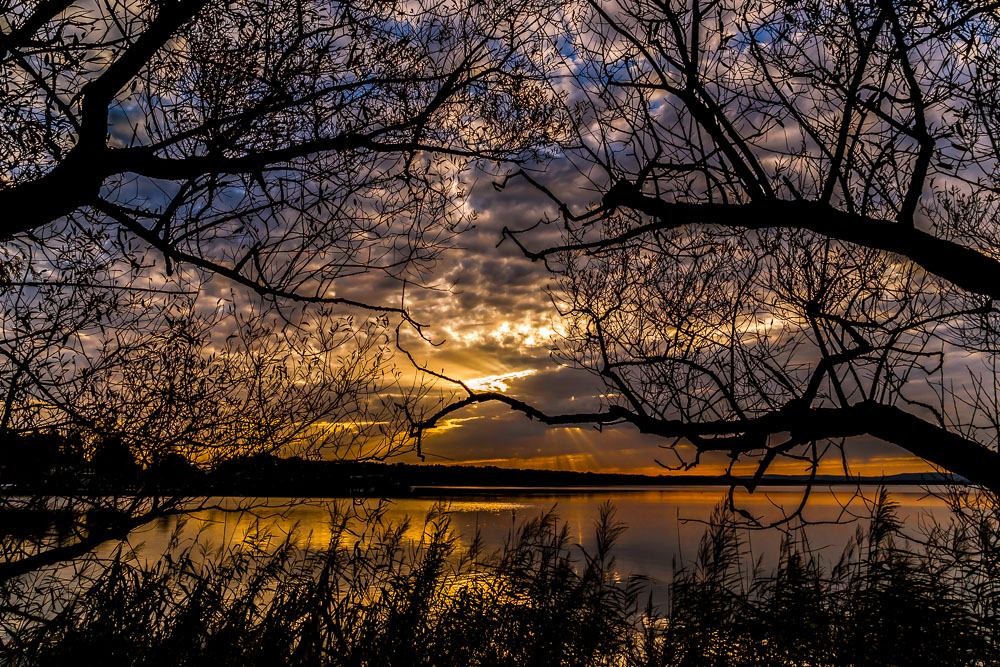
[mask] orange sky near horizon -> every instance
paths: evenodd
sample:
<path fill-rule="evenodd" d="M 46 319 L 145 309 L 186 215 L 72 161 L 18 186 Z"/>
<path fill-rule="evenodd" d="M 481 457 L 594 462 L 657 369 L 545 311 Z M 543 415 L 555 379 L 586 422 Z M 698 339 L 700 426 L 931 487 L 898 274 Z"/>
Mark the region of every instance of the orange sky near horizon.
<path fill-rule="evenodd" d="M 492 179 L 483 178 L 470 191 L 470 201 L 478 216 L 476 226 L 463 235 L 462 251 L 443 256 L 435 270 L 435 289 L 409 295 L 406 302 L 416 320 L 430 324 L 425 331 L 434 345 L 404 331 L 401 341 L 421 366 L 467 383 L 474 390 L 492 390 L 506 393 L 553 415 L 600 410 L 603 387 L 591 374 L 570 368 L 552 356 L 565 327 L 546 290 L 554 280 L 542 264 L 528 261 L 513 243 L 498 243 L 502 226 L 532 225 L 551 203 L 523 183 L 512 183 L 501 193 L 492 188 Z M 435 429 L 426 433 L 421 446 L 428 462 L 543 469 L 652 474 L 685 474 L 683 470 L 669 471 L 656 462 L 675 464 L 670 452 L 661 448 L 663 441 L 626 426 L 607 428 L 601 434 L 591 427 L 557 428 L 543 426 L 502 406 L 479 405 L 452 414 Z M 933 471 L 933 467 L 897 447 L 867 438 L 847 443 L 846 456 L 850 473 L 871 476 Z M 580 174 L 558 173 L 558 165 L 550 166 L 550 180 L 562 183 L 566 192 L 586 192 Z M 707 456 L 687 474 L 719 474 L 729 462 L 725 455 Z M 820 474 L 843 474 L 843 456 L 832 448 L 820 463 Z M 807 474 L 804 462 L 777 459 L 768 470 L 773 474 Z M 757 463 L 750 457 L 733 468 L 739 474 L 753 474 Z M 439 381 L 438 390 L 461 397 L 465 391 Z"/>

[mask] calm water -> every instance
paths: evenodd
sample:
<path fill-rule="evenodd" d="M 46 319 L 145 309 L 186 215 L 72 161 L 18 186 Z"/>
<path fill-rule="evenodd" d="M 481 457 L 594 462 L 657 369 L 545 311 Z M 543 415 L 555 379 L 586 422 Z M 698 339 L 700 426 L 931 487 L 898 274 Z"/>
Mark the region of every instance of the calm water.
<path fill-rule="evenodd" d="M 617 510 L 617 518 L 629 525 L 616 550 L 618 576 L 641 575 L 651 578 L 651 587 L 658 598 L 671 578 L 674 560 L 688 561 L 696 555 L 698 544 L 715 506 L 726 497 L 727 489 L 719 487 L 689 487 L 685 488 L 587 489 L 557 493 L 546 490 L 516 492 L 483 489 L 456 495 L 450 488 L 437 491 L 450 509 L 452 526 L 464 548 L 478 529 L 488 551 L 501 546 L 514 528 L 524 521 L 554 508 L 561 522 L 567 523 L 573 542 L 589 549 L 594 545 L 594 527 L 601 505 L 610 500 Z M 212 509 L 198 512 L 183 525 L 180 535 L 217 547 L 240 542 L 256 522 L 279 535 L 292 531 L 298 544 L 323 549 L 330 540 L 328 521 L 331 505 L 345 500 L 316 500 L 290 507 L 284 499 L 272 499 L 266 507 L 257 506 L 253 514 Z M 831 522 L 865 516 L 876 488 L 864 488 L 860 497 L 852 487 L 819 488 L 812 490 L 804 515 L 811 522 Z M 913 534 L 934 518 L 946 523 L 950 511 L 942 500 L 916 487 L 891 487 L 890 494 L 899 505 L 899 515 Z M 776 520 L 797 507 L 803 490 L 792 488 L 762 488 L 753 494 L 736 495 L 739 506 L 767 520 Z M 811 545 L 833 561 L 856 530 L 859 522 L 814 524 L 807 529 Z M 390 522 L 412 520 L 407 538 L 417 542 L 423 533 L 423 519 L 437 500 L 433 497 L 392 499 L 385 517 Z M 143 559 L 160 556 L 178 525 L 178 518 L 164 519 L 134 533 L 130 541 Z M 765 567 L 775 559 L 782 536 L 777 530 L 746 531 L 744 535 L 752 552 L 749 562 L 763 556 Z M 354 506 L 347 500 L 345 505 L 363 511 L 379 502 L 367 499 Z M 231 507 L 239 501 L 225 498 L 218 503 Z"/>

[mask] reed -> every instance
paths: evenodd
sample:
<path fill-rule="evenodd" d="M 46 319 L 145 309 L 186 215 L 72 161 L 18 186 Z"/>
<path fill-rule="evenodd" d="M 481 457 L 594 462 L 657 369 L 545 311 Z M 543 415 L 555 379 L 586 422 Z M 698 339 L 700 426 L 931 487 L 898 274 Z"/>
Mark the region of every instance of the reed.
<path fill-rule="evenodd" d="M 327 549 L 301 549 L 292 535 L 278 541 L 261 530 L 231 549 L 204 552 L 196 543 L 175 543 L 161 559 L 144 564 L 121 549 L 108 558 L 17 580 L 9 585 L 1 614 L 5 665 L 134 664 L 399 666 L 422 665 L 783 665 L 996 664 L 1000 659 L 997 628 L 1000 592 L 997 508 L 958 503 L 951 524 L 933 526 L 918 540 L 904 536 L 891 499 L 883 491 L 875 502 L 872 517 L 831 566 L 811 548 L 802 531 L 790 531 L 771 570 L 749 560 L 742 534 L 729 514 L 719 509 L 703 536 L 696 559 L 676 567 L 667 606 L 655 608 L 638 578 L 618 580 L 613 545 L 625 527 L 606 505 L 595 522 L 596 546 L 588 552 L 574 545 L 553 511 L 521 524 L 498 551 L 485 553 L 478 538 L 460 548 L 444 508 L 435 508 L 420 526 L 386 523 L 380 514 L 358 523 L 342 511 L 331 512 L 331 538 Z"/>

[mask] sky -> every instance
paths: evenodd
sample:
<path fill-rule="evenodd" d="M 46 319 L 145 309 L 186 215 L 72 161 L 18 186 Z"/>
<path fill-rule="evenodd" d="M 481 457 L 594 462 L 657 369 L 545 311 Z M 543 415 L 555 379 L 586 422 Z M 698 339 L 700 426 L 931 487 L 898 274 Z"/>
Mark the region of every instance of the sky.
<path fill-rule="evenodd" d="M 459 237 L 459 248 L 446 255 L 435 269 L 436 285 L 452 290 L 420 292 L 407 301 L 416 320 L 429 324 L 427 335 L 438 346 L 423 344 L 414 337 L 408 346 L 417 361 L 433 370 L 475 385 L 473 389 L 502 391 L 550 413 L 599 410 L 602 385 L 589 373 L 565 366 L 551 355 L 562 325 L 546 290 L 552 282 L 542 263 L 531 263 L 511 242 L 499 243 L 503 226 L 514 228 L 531 226 L 553 207 L 533 188 L 517 180 L 498 193 L 489 174 L 480 176 L 470 190 L 470 203 L 477 215 L 476 226 Z M 663 441 L 624 424 L 599 431 L 587 424 L 577 427 L 551 427 L 532 421 L 502 405 L 482 404 L 453 414 L 424 438 L 422 450 L 427 462 L 563 470 L 649 474 L 721 474 L 729 460 L 723 456 L 707 457 L 695 469 L 671 471 L 664 467 L 678 462 L 671 451 L 662 449 Z M 896 447 L 870 438 L 848 442 L 846 453 L 851 473 L 874 476 L 931 470 L 925 462 Z M 587 192 L 582 178 L 568 163 L 549 164 L 544 176 L 547 187 L 586 206 L 578 193 Z M 802 474 L 808 472 L 797 463 L 776 461 L 768 471 L 774 474 Z M 843 474 L 841 455 L 832 453 L 822 463 L 820 474 Z M 751 475 L 756 467 L 752 459 L 733 469 Z M 531 238 L 540 244 L 557 233 L 544 231 Z M 412 453 L 403 460 L 417 460 Z"/>
<path fill-rule="evenodd" d="M 512 242 L 500 243 L 502 227 L 527 228 L 547 214 L 555 214 L 551 202 L 523 180 L 513 180 L 500 192 L 493 185 L 503 173 L 468 175 L 468 205 L 476 214 L 474 227 L 465 231 L 425 278 L 429 289 L 408 289 L 405 306 L 415 320 L 428 324 L 424 332 L 436 345 L 430 345 L 411 334 L 403 341 L 416 360 L 432 370 L 461 380 L 475 388 L 502 391 L 550 413 L 593 411 L 601 407 L 602 383 L 587 373 L 561 364 L 552 354 L 563 325 L 547 293 L 553 279 L 542 264 L 528 261 Z M 424 438 L 423 451 L 428 461 L 497 466 L 658 474 L 677 461 L 662 441 L 624 425 L 598 430 L 590 426 L 552 428 L 533 422 L 503 406 L 486 404 L 454 413 Z M 852 473 L 874 475 L 927 470 L 926 464 L 896 448 L 871 439 L 858 439 L 849 444 L 846 455 Z M 556 196 L 575 206 L 586 207 L 591 191 L 589 181 L 565 159 L 554 159 L 539 175 Z M 400 283 L 391 279 L 370 274 L 338 282 L 338 293 L 378 304 L 399 303 Z M 539 246 L 557 243 L 560 236 L 557 229 L 543 227 L 532 233 L 530 242 Z M 111 134 L 124 144 L 135 134 L 125 115 L 116 118 Z M 707 457 L 691 474 L 721 473 L 728 459 Z M 232 285 L 219 279 L 208 286 L 207 299 L 223 298 Z M 806 471 L 796 464 L 778 462 L 768 470 L 773 473 L 801 474 Z M 840 456 L 827 456 L 819 473 L 842 473 Z M 752 473 L 756 464 L 751 460 L 734 468 L 737 472 Z"/>

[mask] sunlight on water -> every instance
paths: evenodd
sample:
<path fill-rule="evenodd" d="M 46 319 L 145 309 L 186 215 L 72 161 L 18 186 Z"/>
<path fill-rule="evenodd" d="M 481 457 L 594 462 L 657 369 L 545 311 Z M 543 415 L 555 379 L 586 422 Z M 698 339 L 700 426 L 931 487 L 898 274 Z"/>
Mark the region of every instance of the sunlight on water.
<path fill-rule="evenodd" d="M 447 503 L 451 512 L 482 512 L 493 513 L 517 511 L 531 509 L 533 505 L 517 502 L 512 502 L 477 500 L 470 501 L 460 500 L 453 500 Z"/>
<path fill-rule="evenodd" d="M 648 577 L 654 590 L 670 582 L 675 563 L 692 560 L 714 508 L 726 498 L 728 489 L 718 487 L 581 490 L 566 494 L 537 488 L 521 495 L 499 490 L 465 490 L 462 496 L 390 499 L 381 520 L 386 525 L 410 521 L 403 539 L 415 545 L 426 538 L 425 517 L 439 499 L 446 505 L 459 550 L 468 548 L 477 532 L 486 551 L 500 548 L 521 523 L 551 509 L 568 528 L 571 541 L 588 549 L 594 545 L 594 524 L 603 503 L 610 501 L 617 510 L 616 518 L 629 526 L 616 547 L 617 576 L 624 580 L 633 574 Z M 332 537 L 329 522 L 334 506 L 353 512 L 352 532 L 342 538 L 341 546 L 349 546 L 372 531 L 364 517 L 380 506 L 380 500 L 321 499 L 295 504 L 286 499 L 255 500 L 243 499 L 216 499 L 219 508 L 195 512 L 186 522 L 171 516 L 135 532 L 129 540 L 141 559 L 156 558 L 165 551 L 172 535 L 216 549 L 238 544 L 249 535 L 269 534 L 270 545 L 275 546 L 288 536 L 302 548 L 326 549 Z M 838 556 L 868 512 L 876 488 L 865 488 L 860 496 L 854 488 L 816 488 L 810 494 L 803 516 L 815 524 L 806 528 L 810 545 L 832 561 Z M 889 491 L 907 528 L 914 535 L 933 520 L 946 522 L 950 513 L 943 499 L 916 487 L 898 487 Z M 761 488 L 755 494 L 736 493 L 735 504 L 766 521 L 776 521 L 795 510 L 802 500 L 802 488 Z M 745 530 L 749 550 L 747 563 L 762 559 L 765 566 L 776 558 L 784 534 L 776 530 Z M 456 489 L 441 489 L 442 493 L 455 494 Z M 254 511 L 235 511 L 242 506 Z"/>
<path fill-rule="evenodd" d="M 372 512 L 382 507 L 381 527 L 409 522 L 402 539 L 412 547 L 425 542 L 433 526 L 424 520 L 437 503 L 445 504 L 459 554 L 469 548 L 478 533 L 483 551 L 499 550 L 522 523 L 552 509 L 567 527 L 571 543 L 592 550 L 595 544 L 594 525 L 603 504 L 610 501 L 616 510 L 616 518 L 629 526 L 616 545 L 614 579 L 623 582 L 634 576 L 644 577 L 644 586 L 658 602 L 666 600 L 666 592 L 677 565 L 693 561 L 714 509 L 727 498 L 728 489 L 721 487 L 638 488 L 590 488 L 569 492 L 535 488 L 518 494 L 511 489 L 440 489 L 441 497 L 378 499 L 314 499 L 303 501 L 288 499 L 215 498 L 209 502 L 216 507 L 196 512 L 185 519 L 169 516 L 133 532 L 127 544 L 141 561 L 151 562 L 166 552 L 173 537 L 183 546 L 196 545 L 194 552 L 208 557 L 219 550 L 240 545 L 249 538 L 265 549 L 277 548 L 286 538 L 304 549 L 327 549 L 333 536 L 330 527 L 331 511 L 337 508 L 355 517 L 338 545 L 348 549 L 370 537 L 380 526 L 370 523 Z M 864 526 L 877 488 L 817 487 L 811 491 L 803 515 L 811 524 L 806 529 L 809 547 L 831 566 L 860 527 Z M 906 533 L 916 537 L 935 522 L 948 523 L 951 514 L 944 500 L 919 487 L 897 487 L 888 489 Z M 735 505 L 766 521 L 777 521 L 799 507 L 804 490 L 792 487 L 774 487 L 734 494 Z M 755 562 L 767 570 L 775 564 L 785 532 L 770 530 L 741 530 L 746 549 L 743 560 L 749 573 Z M 109 555 L 114 547 L 108 543 L 98 554 Z"/>

